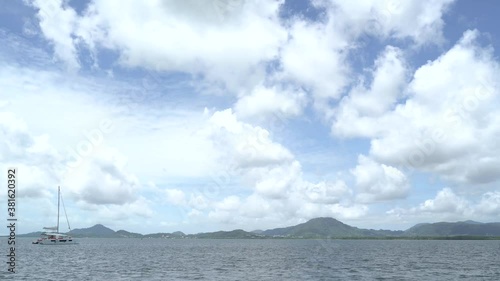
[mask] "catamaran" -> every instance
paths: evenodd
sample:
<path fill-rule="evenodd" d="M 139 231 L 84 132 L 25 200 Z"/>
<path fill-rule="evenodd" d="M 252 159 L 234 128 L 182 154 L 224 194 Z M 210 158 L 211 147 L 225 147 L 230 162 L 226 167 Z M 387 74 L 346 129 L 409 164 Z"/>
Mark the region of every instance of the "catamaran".
<path fill-rule="evenodd" d="M 59 217 L 60 203 L 62 198 L 60 191 L 60 187 L 58 187 L 58 208 L 57 221 L 57 225 L 53 227 L 44 227 L 43 229 L 47 231 L 42 232 L 41 237 L 36 240 L 32 242 L 34 244 L 49 245 L 58 245 L 77 244 L 70 235 L 65 234 L 59 232 Z M 69 222 L 64 205 L 64 201 L 62 201 L 65 214 L 68 225 L 68 229 L 71 230 Z"/>

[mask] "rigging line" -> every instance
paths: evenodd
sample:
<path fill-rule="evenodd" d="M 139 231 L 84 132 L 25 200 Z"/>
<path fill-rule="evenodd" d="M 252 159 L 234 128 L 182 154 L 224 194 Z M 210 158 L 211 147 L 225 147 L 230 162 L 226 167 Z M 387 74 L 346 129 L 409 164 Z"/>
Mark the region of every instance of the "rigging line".
<path fill-rule="evenodd" d="M 63 207 L 67 222 L 69 230 L 71 230 L 68 218 L 65 207 L 64 201 L 62 197 L 62 193 L 60 196 Z"/>

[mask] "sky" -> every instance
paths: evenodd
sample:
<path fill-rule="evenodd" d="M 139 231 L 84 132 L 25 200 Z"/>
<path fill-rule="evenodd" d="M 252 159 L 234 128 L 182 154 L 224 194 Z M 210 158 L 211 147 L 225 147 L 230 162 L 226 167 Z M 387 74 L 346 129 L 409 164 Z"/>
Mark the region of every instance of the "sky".
<path fill-rule="evenodd" d="M 181 231 L 188 233 L 238 229 L 249 231 L 294 225 L 316 217 L 332 217 L 350 225 L 365 228 L 403 230 L 422 222 L 475 220 L 483 222 L 500 221 L 500 30 L 500 6 L 497 1 L 435 0 L 367 0 L 359 1 L 295 0 L 118 1 L 40 0 L 12 1 L 0 0 L 0 179 L 5 183 L 9 166 L 18 169 L 17 203 L 18 233 L 37 231 L 57 223 L 57 189 L 59 185 L 71 228 L 84 228 L 99 223 L 111 228 L 146 233 Z M 62 214 L 60 231 L 69 229 Z M 7 206 L 6 192 L 0 198 L 0 205 Z"/>

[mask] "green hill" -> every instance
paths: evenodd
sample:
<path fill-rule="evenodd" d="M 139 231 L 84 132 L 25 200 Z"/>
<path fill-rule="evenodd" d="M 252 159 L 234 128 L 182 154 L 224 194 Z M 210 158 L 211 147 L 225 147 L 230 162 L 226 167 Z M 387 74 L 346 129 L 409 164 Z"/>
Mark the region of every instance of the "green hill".
<path fill-rule="evenodd" d="M 73 229 L 67 233 L 75 237 L 116 237 L 116 233 L 113 230 L 106 227 L 101 224 L 97 224 L 93 226 L 92 227 L 79 229 Z"/>
<path fill-rule="evenodd" d="M 285 237 L 308 238 L 331 238 L 362 237 L 374 237 L 397 236 L 402 235 L 401 231 L 380 230 L 362 229 L 350 226 L 330 217 L 323 217 L 312 219 L 304 223 L 289 227 L 272 229 L 264 231 L 260 234 L 275 237 Z"/>
<path fill-rule="evenodd" d="M 500 223 L 483 223 L 472 221 L 464 221 L 462 222 L 447 222 L 429 223 L 419 224 L 405 231 L 404 234 L 406 236 L 500 236 Z"/>
<path fill-rule="evenodd" d="M 23 234 L 16 235 L 19 237 L 41 237 L 39 236 L 43 233 L 40 231 L 36 231 L 38 232 L 34 232 Z"/>
<path fill-rule="evenodd" d="M 148 234 L 144 235 L 144 238 L 163 238 L 167 239 L 176 238 L 183 238 L 187 236 L 182 232 L 178 231 L 177 232 L 169 233 L 158 233 Z"/>
<path fill-rule="evenodd" d="M 123 230 L 119 230 L 115 232 L 114 235 L 115 236 L 122 238 L 142 238 L 143 236 L 142 234 L 130 232 Z"/>
<path fill-rule="evenodd" d="M 262 236 L 239 229 L 231 231 L 221 231 L 205 233 L 201 233 L 192 235 L 188 235 L 189 238 L 208 239 L 249 239 L 262 238 Z"/>
<path fill-rule="evenodd" d="M 176 239 L 180 238 L 203 239 L 246 239 L 269 238 L 348 238 L 399 239 L 496 239 L 500 237 L 500 223 L 484 223 L 473 221 L 429 223 L 422 223 L 414 226 L 405 231 L 379 230 L 358 228 L 343 223 L 333 218 L 327 217 L 321 217 L 312 219 L 306 222 L 294 226 L 249 232 L 240 229 L 229 231 L 221 231 L 204 233 L 192 234 L 187 235 L 179 231 L 171 233 L 156 233 L 143 235 L 139 233 L 130 232 L 124 230 L 114 231 L 100 224 L 88 228 L 74 229 L 68 233 L 75 237 L 124 238 L 153 238 Z M 26 234 L 20 234 L 19 237 L 38 237 L 42 232 L 33 232 Z"/>

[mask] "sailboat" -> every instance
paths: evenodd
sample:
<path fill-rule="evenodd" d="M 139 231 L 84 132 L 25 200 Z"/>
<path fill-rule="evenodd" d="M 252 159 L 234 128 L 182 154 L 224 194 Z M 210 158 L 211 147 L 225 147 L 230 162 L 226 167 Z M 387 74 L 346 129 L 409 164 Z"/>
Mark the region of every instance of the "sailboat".
<path fill-rule="evenodd" d="M 58 187 L 58 206 L 57 225 L 53 227 L 44 227 L 45 232 L 42 232 L 41 237 L 36 240 L 32 242 L 32 244 L 51 245 L 60 245 L 77 244 L 70 235 L 65 234 L 59 232 L 59 220 L 60 206 L 61 196 L 60 187 Z M 71 230 L 70 227 L 69 222 L 64 205 L 64 200 L 63 203 L 63 207 L 68 225 L 68 229 Z"/>

